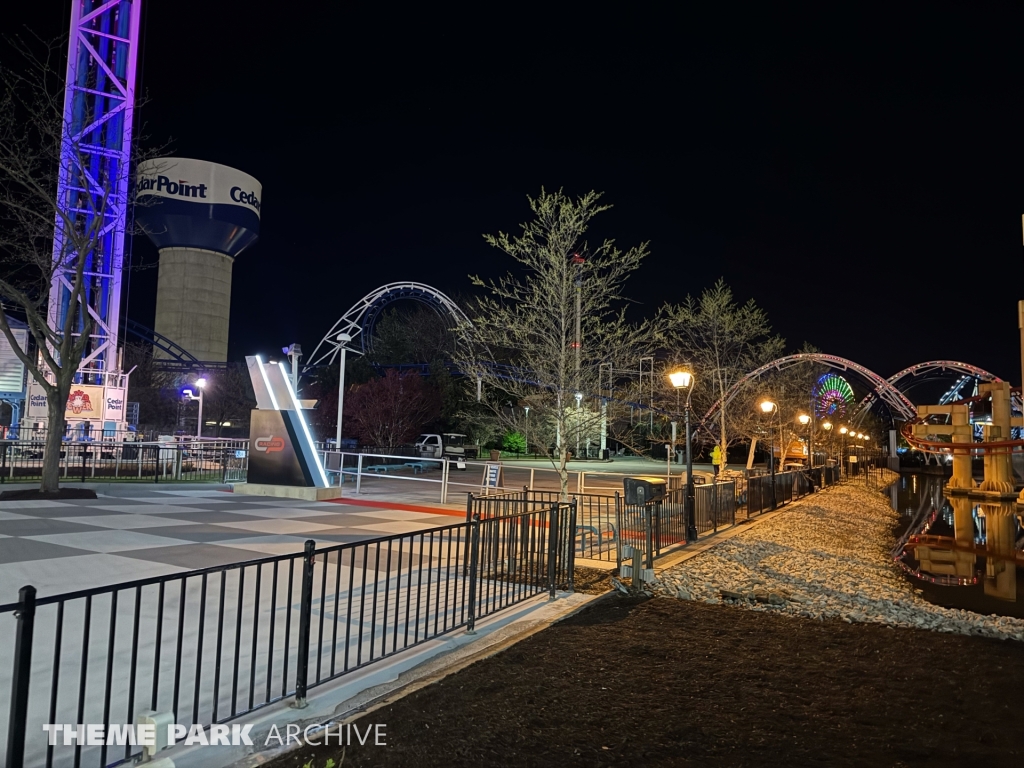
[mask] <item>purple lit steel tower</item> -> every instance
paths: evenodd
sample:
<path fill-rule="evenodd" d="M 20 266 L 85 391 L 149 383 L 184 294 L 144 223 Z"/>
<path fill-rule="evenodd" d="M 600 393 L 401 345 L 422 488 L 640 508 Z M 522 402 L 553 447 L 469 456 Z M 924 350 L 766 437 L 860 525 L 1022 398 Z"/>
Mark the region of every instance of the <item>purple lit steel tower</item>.
<path fill-rule="evenodd" d="M 126 224 L 129 202 L 129 180 L 135 82 L 140 20 L 141 0 L 72 0 L 64 110 L 64 121 L 57 195 L 58 212 L 54 236 L 54 259 L 59 262 L 50 292 L 49 317 L 51 328 L 61 329 L 69 308 L 71 282 L 68 278 L 79 256 L 65 245 L 64 234 L 67 227 L 97 227 L 93 251 L 85 255 L 86 299 L 95 323 L 93 338 L 80 365 L 97 373 L 118 370 L 117 340 Z"/>

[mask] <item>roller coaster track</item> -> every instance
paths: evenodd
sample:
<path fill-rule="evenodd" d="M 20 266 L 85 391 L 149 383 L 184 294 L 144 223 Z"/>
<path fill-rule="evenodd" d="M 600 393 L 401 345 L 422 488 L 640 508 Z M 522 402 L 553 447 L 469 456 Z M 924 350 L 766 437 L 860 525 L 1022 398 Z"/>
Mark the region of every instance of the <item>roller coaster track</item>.
<path fill-rule="evenodd" d="M 400 300 L 413 300 L 431 307 L 441 316 L 450 319 L 456 328 L 464 324 L 469 324 L 469 320 L 456 303 L 440 291 L 428 285 L 414 282 L 395 282 L 379 287 L 354 304 L 332 327 L 318 344 L 305 368 L 307 370 L 334 362 L 342 348 L 357 354 L 365 354 L 372 351 L 373 329 L 382 312 L 390 303 Z M 351 339 L 346 342 L 338 342 L 339 334 L 347 334 Z"/>
<path fill-rule="evenodd" d="M 210 361 L 201 361 L 176 342 L 148 327 L 129 319 L 125 319 L 124 324 L 125 332 L 153 346 L 157 350 L 165 354 L 166 358 L 155 358 L 154 364 L 157 369 L 187 371 L 195 369 L 220 368 L 226 366 L 226 362 Z"/>
<path fill-rule="evenodd" d="M 963 374 L 962 378 L 941 398 L 940 404 L 946 404 L 956 399 L 962 386 L 971 378 L 987 382 L 1000 381 L 999 377 L 979 367 L 957 361 L 943 360 L 935 360 L 921 363 L 908 367 L 888 378 L 887 382 L 894 387 L 899 388 L 899 383 L 908 377 L 915 377 L 924 376 L 938 372 L 953 371 Z M 871 406 L 877 394 L 872 391 L 863 398 L 858 407 L 858 413 Z"/>
<path fill-rule="evenodd" d="M 747 383 L 772 370 L 780 371 L 795 365 L 808 362 L 823 364 L 836 369 L 855 372 L 868 381 L 881 398 L 885 402 L 904 420 L 914 420 L 917 415 L 916 406 L 898 389 L 876 373 L 852 361 L 836 356 L 819 353 L 803 353 L 786 356 L 773 361 L 749 373 L 739 381 L 720 399 L 712 405 L 699 422 L 699 426 L 708 430 L 707 426 L 721 408 L 728 405 Z"/>

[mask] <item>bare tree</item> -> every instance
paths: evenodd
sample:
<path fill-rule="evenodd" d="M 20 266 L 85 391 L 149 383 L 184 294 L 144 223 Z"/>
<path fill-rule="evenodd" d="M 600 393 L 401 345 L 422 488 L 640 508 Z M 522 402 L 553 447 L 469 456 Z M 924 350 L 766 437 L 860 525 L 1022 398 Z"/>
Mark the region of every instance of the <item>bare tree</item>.
<path fill-rule="evenodd" d="M 389 449 L 393 449 L 407 442 L 417 435 L 423 426 L 436 418 L 440 412 L 440 400 L 436 392 L 426 384 L 420 376 L 414 373 L 401 374 L 392 368 L 384 376 L 354 387 L 345 404 L 346 416 L 345 422 L 364 443 Z"/>
<path fill-rule="evenodd" d="M 668 308 L 670 332 L 679 355 L 693 366 L 696 377 L 694 400 L 699 407 L 707 409 L 714 403 L 723 399 L 733 386 L 751 371 L 781 355 L 785 344 L 780 336 L 773 336 L 765 313 L 751 300 L 741 306 L 736 303 L 731 289 L 720 278 L 714 286 L 704 291 L 699 298 L 688 296 L 682 304 Z M 723 403 L 718 413 L 718 442 L 722 452 L 724 470 L 728 446 L 744 437 L 742 430 L 729 430 L 727 403 Z"/>
<path fill-rule="evenodd" d="M 217 427 L 215 436 L 219 437 L 224 426 L 229 424 L 236 427 L 249 423 L 250 411 L 257 406 L 247 366 L 243 364 L 228 364 L 226 368 L 211 373 L 206 376 L 208 382 L 203 393 L 204 401 L 203 422 L 213 421 Z M 204 424 L 203 434 L 207 435 L 207 431 Z"/>
<path fill-rule="evenodd" d="M 560 190 L 551 194 L 542 189 L 537 197 L 527 199 L 534 219 L 521 225 L 520 235 L 485 235 L 486 242 L 511 257 L 525 274 L 488 281 L 473 276 L 473 284 L 489 291 L 472 306 L 472 327 L 466 330 L 472 342 L 464 352 L 463 369 L 473 371 L 486 382 L 485 401 L 504 426 L 515 430 L 523 426 L 525 407 L 529 407 L 528 443 L 549 454 L 560 476 L 563 499 L 568 491 L 567 462 L 576 445 L 595 438 L 600 429 L 601 363 L 609 363 L 624 369 L 627 359 L 636 359 L 652 341 L 652 326 L 648 321 L 638 325 L 627 321 L 622 290 L 628 277 L 638 268 L 649 251 L 646 242 L 622 252 L 611 239 L 592 246 L 584 239 L 594 217 L 611 207 L 600 203 L 601 194 L 592 191 L 574 200 Z"/>
<path fill-rule="evenodd" d="M 64 118 L 63 43 L 40 44 L 40 51 L 18 39 L 7 40 L 7 50 L 21 54 L 25 66 L 18 69 L 0 68 L 0 296 L 5 310 L 27 323 L 28 343 L 19 343 L 4 312 L 0 312 L 0 331 L 47 397 L 48 423 L 40 488 L 45 493 L 58 490 L 61 443 L 65 425 L 65 406 L 81 360 L 94 344 L 99 293 L 94 270 L 88 267 L 92 259 L 104 257 L 104 241 L 111 227 L 125 226 L 123 215 L 128 203 L 121 192 L 130 169 L 102 157 L 92 146 L 69 139 L 62 152 L 62 140 L 75 134 Z M 61 311 L 50 314 L 50 293 L 56 289 L 64 292 Z"/>

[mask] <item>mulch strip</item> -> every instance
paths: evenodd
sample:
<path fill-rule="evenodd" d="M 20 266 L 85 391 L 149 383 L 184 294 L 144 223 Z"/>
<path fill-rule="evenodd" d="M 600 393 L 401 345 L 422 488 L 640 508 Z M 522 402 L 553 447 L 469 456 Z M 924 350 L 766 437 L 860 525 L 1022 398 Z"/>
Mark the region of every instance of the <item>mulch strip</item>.
<path fill-rule="evenodd" d="M 357 724 L 386 723 L 387 746 L 348 746 L 343 766 L 450 768 L 457 766 L 742 766 L 1019 766 L 1024 764 L 1024 646 L 1013 642 L 837 621 L 818 621 L 665 598 L 621 598 L 616 595 L 496 654 L 362 717 Z M 340 747 L 304 748 L 268 765 L 276 768 L 322 767 L 329 759 L 340 760 Z"/>

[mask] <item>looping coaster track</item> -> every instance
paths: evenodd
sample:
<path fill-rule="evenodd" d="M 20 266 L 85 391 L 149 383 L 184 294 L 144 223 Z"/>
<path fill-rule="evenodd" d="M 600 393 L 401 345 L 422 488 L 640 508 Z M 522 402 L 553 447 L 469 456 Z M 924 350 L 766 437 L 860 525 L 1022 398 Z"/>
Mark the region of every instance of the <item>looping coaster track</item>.
<path fill-rule="evenodd" d="M 456 328 L 470 322 L 456 303 L 440 291 L 428 285 L 415 282 L 395 282 L 379 287 L 365 296 L 348 310 L 332 327 L 319 343 L 311 356 L 307 368 L 333 363 L 342 348 L 357 354 L 365 354 L 372 351 L 373 329 L 384 309 L 393 302 L 400 300 L 413 300 L 430 307 L 443 317 L 450 319 Z M 351 338 L 346 342 L 339 342 L 337 337 L 344 333 Z"/>
<path fill-rule="evenodd" d="M 873 390 L 861 402 L 858 412 L 862 412 L 877 397 L 887 404 L 899 418 L 909 422 L 917 420 L 917 407 L 901 390 L 900 385 L 908 378 L 949 370 L 984 381 L 1000 381 L 998 377 L 978 367 L 957 361 L 943 360 L 923 362 L 909 367 L 886 379 L 865 367 L 844 358 L 820 353 L 802 353 L 779 358 L 749 373 L 729 390 L 724 397 L 712 405 L 700 422 L 702 426 L 708 424 L 723 405 L 728 405 L 749 382 L 772 370 L 783 370 L 794 365 L 807 362 L 823 364 L 835 369 L 853 371 L 869 382 Z"/>

